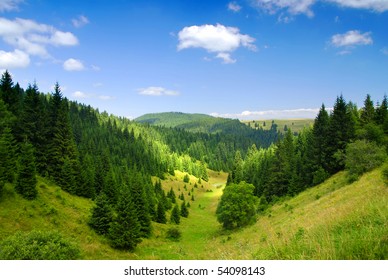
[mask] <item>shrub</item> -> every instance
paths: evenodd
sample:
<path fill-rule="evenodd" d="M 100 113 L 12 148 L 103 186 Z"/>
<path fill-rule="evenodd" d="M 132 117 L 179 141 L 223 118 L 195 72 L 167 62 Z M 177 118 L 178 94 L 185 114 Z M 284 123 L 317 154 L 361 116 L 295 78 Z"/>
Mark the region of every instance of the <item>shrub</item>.
<path fill-rule="evenodd" d="M 179 229 L 174 227 L 175 228 L 169 228 L 166 233 L 166 237 L 171 240 L 178 241 L 181 237 L 181 233 Z"/>
<path fill-rule="evenodd" d="M 243 182 L 238 183 L 240 184 L 231 184 L 225 187 L 220 203 L 218 205 L 216 212 L 218 221 L 222 224 L 225 229 L 231 229 L 248 225 L 256 221 L 256 206 L 259 199 L 253 194 L 254 186 L 250 184 Z"/>
<path fill-rule="evenodd" d="M 34 231 L 36 230 L 29 232 L 18 232 L 2 241 L 0 244 L 0 259 L 15 260 L 63 260 L 80 259 L 80 250 L 78 246 L 65 239 L 57 232 L 50 232 Z"/>
<path fill-rule="evenodd" d="M 386 152 L 384 148 L 377 146 L 377 144 L 363 140 L 358 140 L 353 143 L 348 144 L 346 149 L 346 153 L 345 166 L 348 171 L 351 178 L 354 178 L 359 176 L 366 172 L 370 171 L 379 166 L 383 163 L 386 158 Z"/>

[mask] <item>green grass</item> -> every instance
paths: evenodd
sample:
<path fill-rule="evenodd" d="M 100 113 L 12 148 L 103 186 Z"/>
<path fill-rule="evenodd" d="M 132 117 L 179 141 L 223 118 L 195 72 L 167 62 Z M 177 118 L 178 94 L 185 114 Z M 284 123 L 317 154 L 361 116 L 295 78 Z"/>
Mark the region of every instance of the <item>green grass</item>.
<path fill-rule="evenodd" d="M 292 130 L 292 132 L 298 133 L 306 127 L 306 128 L 312 126 L 314 122 L 314 119 L 287 119 L 279 120 L 275 119 L 277 120 L 257 120 L 241 121 L 252 128 L 261 128 L 265 130 L 269 130 L 271 127 L 273 121 L 276 125 L 277 123 L 277 129 L 281 131 L 282 132 L 284 132 L 284 126 L 288 126 L 286 127 Z M 265 122 L 265 127 L 264 125 Z"/>
<path fill-rule="evenodd" d="M 191 175 L 189 184 L 183 182 L 184 173 L 177 171 L 175 177 L 169 176 L 161 183 L 167 192 L 172 186 L 177 196 L 182 192 L 191 205 L 188 219 L 182 217 L 180 226 L 153 223 L 153 236 L 142 241 L 133 253 L 111 249 L 105 238 L 97 235 L 87 226 L 90 210 L 94 203 L 90 200 L 71 196 L 42 178 L 38 179 L 38 198 L 33 201 L 27 201 L 16 194 L 11 184 L 7 184 L 0 200 L 0 241 L 18 231 L 30 231 L 34 229 L 56 231 L 79 246 L 81 250 L 81 258 L 88 259 L 261 259 L 388 259 L 388 188 L 384 183 L 381 168 L 363 175 L 356 183 L 348 184 L 345 172 L 337 174 L 319 186 L 309 189 L 293 198 L 286 198 L 270 207 L 259 217 L 254 225 L 233 231 L 224 231 L 216 220 L 215 211 L 228 174 L 209 171 L 210 178 L 209 182 L 202 181 L 195 189 L 194 184 L 199 180 Z M 167 238 L 167 230 L 176 226 L 182 234 L 179 242 Z M 189 200 L 188 192 L 194 188 L 195 201 Z M 186 184 L 187 191 L 183 190 Z"/>

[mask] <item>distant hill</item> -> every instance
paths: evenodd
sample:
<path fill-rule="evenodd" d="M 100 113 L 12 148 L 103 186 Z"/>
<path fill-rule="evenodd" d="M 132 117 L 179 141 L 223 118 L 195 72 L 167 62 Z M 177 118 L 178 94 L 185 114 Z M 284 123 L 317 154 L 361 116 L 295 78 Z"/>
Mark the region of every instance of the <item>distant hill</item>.
<path fill-rule="evenodd" d="M 164 113 L 158 113 L 146 114 L 142 116 L 135 119 L 136 122 L 141 123 L 148 123 L 152 125 L 184 129 L 191 132 L 214 133 L 223 133 L 238 134 L 242 133 L 245 134 L 253 131 L 251 129 L 236 119 L 230 119 L 214 117 L 204 114 L 192 114 L 177 112 L 166 112 Z"/>
<path fill-rule="evenodd" d="M 271 129 L 273 123 L 274 124 L 275 124 L 280 132 L 284 132 L 287 128 L 292 130 L 292 132 L 299 133 L 303 128 L 307 128 L 313 125 L 314 123 L 314 119 L 275 119 L 273 120 L 257 120 L 241 121 L 245 124 L 251 127 L 252 128 L 258 129 L 262 129 L 266 130 Z"/>

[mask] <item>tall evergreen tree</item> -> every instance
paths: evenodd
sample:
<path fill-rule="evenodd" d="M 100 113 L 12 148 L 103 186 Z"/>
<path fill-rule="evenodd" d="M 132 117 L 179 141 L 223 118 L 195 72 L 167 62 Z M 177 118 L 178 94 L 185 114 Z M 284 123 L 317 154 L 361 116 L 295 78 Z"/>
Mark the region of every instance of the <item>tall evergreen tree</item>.
<path fill-rule="evenodd" d="M 69 167 L 66 167 L 66 171 L 71 172 L 71 176 L 75 177 L 74 182 L 79 182 L 80 174 L 79 162 L 78 155 L 70 123 L 68 103 L 67 100 L 63 99 L 61 91 L 58 83 L 56 83 L 53 94 L 50 100 L 50 119 L 52 126 L 50 129 L 48 152 L 48 168 L 49 174 L 56 182 L 60 183 L 63 172 L 63 168 L 66 160 Z M 73 186 L 71 190 L 74 194 L 76 192 L 77 186 Z"/>
<path fill-rule="evenodd" d="M 37 196 L 37 191 L 36 186 L 37 182 L 36 175 L 36 171 L 33 147 L 30 143 L 26 142 L 22 144 L 21 153 L 19 161 L 19 168 L 15 188 L 17 192 L 27 199 L 35 199 Z"/>
<path fill-rule="evenodd" d="M 275 152 L 275 158 L 270 170 L 270 176 L 268 188 L 268 192 L 270 196 L 283 196 L 287 194 L 292 186 L 293 181 L 295 174 L 295 155 L 294 153 L 295 149 L 293 141 L 293 136 L 291 130 L 288 130 L 285 136 L 285 138 L 278 143 L 277 148 Z"/>
<path fill-rule="evenodd" d="M 20 133 L 24 139 L 26 139 L 33 145 L 35 149 L 35 153 L 37 170 L 43 176 L 47 168 L 46 164 L 47 140 L 47 129 L 48 125 L 47 116 L 47 112 L 43 102 L 44 102 L 38 90 L 38 87 L 35 82 L 33 85 L 29 84 L 27 89 L 23 103 L 23 111 L 20 118 Z"/>
<path fill-rule="evenodd" d="M 176 203 L 171 213 L 171 215 L 170 219 L 171 223 L 178 224 L 180 224 L 180 210 L 178 205 Z"/>
<path fill-rule="evenodd" d="M 330 117 L 329 131 L 328 140 L 328 153 L 329 167 L 328 165 L 329 172 L 333 174 L 343 169 L 344 167 L 344 162 L 341 156 L 345 154 L 346 145 L 355 137 L 355 125 L 354 121 L 349 112 L 348 107 L 342 95 L 338 97 L 334 105 L 333 111 Z"/>
<path fill-rule="evenodd" d="M 19 105 L 20 99 L 20 98 L 17 94 L 14 89 L 13 82 L 12 78 L 8 70 L 7 70 L 3 72 L 0 82 L 0 97 L 4 102 L 6 104 L 7 108 L 10 112 L 16 116 L 18 112 L 20 104 Z"/>
<path fill-rule="evenodd" d="M 187 218 L 189 214 L 189 212 L 187 207 L 185 201 L 183 201 L 180 208 L 180 215 L 183 217 Z"/>
<path fill-rule="evenodd" d="M 151 233 L 152 229 L 151 224 L 151 219 L 148 208 L 148 202 L 146 198 L 146 194 L 144 188 L 142 175 L 140 173 L 132 175 L 130 180 L 129 185 L 131 196 L 135 206 L 135 210 L 140 226 L 140 237 L 149 237 Z"/>
<path fill-rule="evenodd" d="M 3 183 L 8 182 L 13 183 L 14 181 L 17 169 L 16 144 L 14 140 L 13 136 L 9 127 L 5 127 L 0 134 L 0 179 Z"/>
<path fill-rule="evenodd" d="M 314 177 L 313 182 L 319 183 L 327 177 L 323 174 L 329 171 L 330 158 L 329 149 L 329 142 L 328 144 L 330 120 L 329 115 L 323 103 L 319 112 L 314 122 L 312 133 L 312 156 L 314 173 Z"/>
<path fill-rule="evenodd" d="M 159 223 L 165 224 L 167 221 L 167 220 L 166 216 L 163 202 L 159 201 L 157 205 L 157 211 L 156 222 Z"/>
<path fill-rule="evenodd" d="M 132 251 L 136 248 L 137 244 L 141 242 L 140 235 L 140 225 L 136 215 L 136 211 L 134 203 L 131 198 L 130 190 L 125 190 L 120 196 L 116 209 L 117 215 L 114 219 L 109 230 L 108 236 L 110 240 L 113 247 L 122 250 L 128 250 Z"/>
<path fill-rule="evenodd" d="M 92 215 L 89 221 L 89 225 L 98 233 L 102 235 L 104 235 L 108 233 L 110 227 L 113 220 L 113 215 L 111 207 L 107 198 L 105 194 L 100 194 L 96 199 L 96 204 L 94 208 L 92 210 Z"/>
<path fill-rule="evenodd" d="M 368 93 L 364 102 L 364 106 L 361 111 L 361 121 L 363 125 L 370 123 L 375 120 L 375 110 L 373 102 L 371 99 L 371 97 Z"/>

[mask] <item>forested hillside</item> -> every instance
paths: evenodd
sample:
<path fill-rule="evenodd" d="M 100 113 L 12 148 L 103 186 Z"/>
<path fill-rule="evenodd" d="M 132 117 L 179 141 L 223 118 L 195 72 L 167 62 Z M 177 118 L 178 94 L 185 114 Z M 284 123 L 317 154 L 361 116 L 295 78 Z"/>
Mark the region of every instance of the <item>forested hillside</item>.
<path fill-rule="evenodd" d="M 253 129 L 236 120 L 220 118 L 216 118 L 208 115 L 200 114 L 172 113 L 166 113 L 148 114 L 135 119 L 136 122 L 149 124 L 160 133 L 172 151 L 182 154 L 187 154 L 194 158 L 207 164 L 213 170 L 217 170 L 229 171 L 232 166 L 235 153 L 239 151 L 245 156 L 249 148 L 254 144 L 256 147 L 267 148 L 279 139 L 280 135 L 275 124 L 269 129 Z"/>
<path fill-rule="evenodd" d="M 257 218 L 278 202 L 298 194 L 323 182 L 338 172 L 346 170 L 340 178 L 346 178 L 345 185 L 357 181 L 361 175 L 382 165 L 386 159 L 388 140 L 388 101 L 386 96 L 376 106 L 368 94 L 361 110 L 341 96 L 336 99 L 333 111 L 329 113 L 323 104 L 312 127 L 307 127 L 296 135 L 289 129 L 280 137 L 275 124 L 270 130 L 253 129 L 235 120 L 225 120 L 208 117 L 175 113 L 166 115 L 170 125 L 140 123 L 101 112 L 89 106 L 64 99 L 58 82 L 51 94 L 40 93 L 37 84 L 30 84 L 25 90 L 13 81 L 9 72 L 5 71 L 0 81 L 0 206 L 17 212 L 16 221 L 5 219 L 4 237 L 0 238 L 0 246 L 6 248 L 0 258 L 40 258 L 45 255 L 24 256 L 11 254 L 22 251 L 17 244 L 29 244 L 38 239 L 68 251 L 61 253 L 61 258 L 79 258 L 80 256 L 71 244 L 61 240 L 60 235 L 37 232 L 12 235 L 16 229 L 46 229 L 52 224 L 64 231 L 66 226 L 59 218 L 69 212 L 73 213 L 84 232 L 91 233 L 112 250 L 134 251 L 141 242 L 152 244 L 160 235 L 166 224 L 177 226 L 166 230 L 170 239 L 179 240 L 181 233 L 178 224 L 185 224 L 184 230 L 195 236 L 204 221 L 214 231 L 218 226 L 216 218 L 226 230 L 232 230 L 257 223 Z M 388 168 L 381 168 L 385 181 L 388 176 Z M 14 202 L 21 206 L 16 209 L 10 207 Z M 78 225 L 65 223 L 78 231 Z M 30 226 L 31 219 L 40 221 Z M 206 127 L 204 131 L 196 130 L 201 126 Z M 87 243 L 90 236 L 81 239 Z M 195 225 L 189 230 L 187 224 Z M 49 255 L 55 259 L 60 255 Z M 48 222 L 43 217 L 50 217 Z"/>

